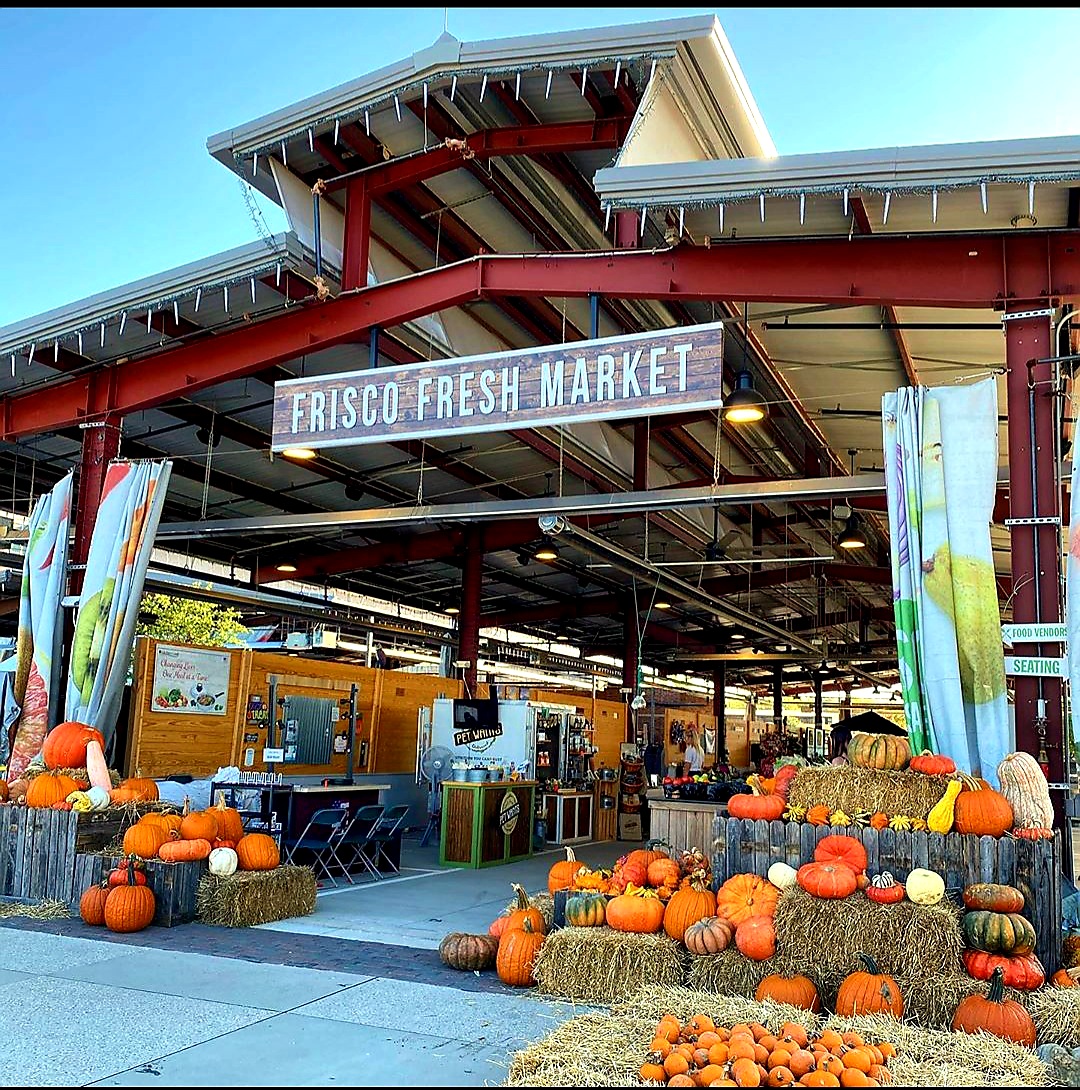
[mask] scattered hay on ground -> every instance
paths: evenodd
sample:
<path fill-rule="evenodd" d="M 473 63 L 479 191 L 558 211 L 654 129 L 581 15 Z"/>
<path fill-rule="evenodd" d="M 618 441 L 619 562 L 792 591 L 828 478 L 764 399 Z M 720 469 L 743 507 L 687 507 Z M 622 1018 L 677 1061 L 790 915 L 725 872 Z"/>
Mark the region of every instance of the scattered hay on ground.
<path fill-rule="evenodd" d="M 754 961 L 745 957 L 733 946 L 717 954 L 700 956 L 691 955 L 686 983 L 689 988 L 715 995 L 753 998 L 757 988 L 763 979 L 773 973 L 792 975 L 790 969 L 782 959 L 776 957 L 760 961 Z M 816 986 L 820 987 L 817 978 L 810 976 Z"/>
<path fill-rule="evenodd" d="M 314 873 L 308 866 L 282 865 L 272 870 L 239 872 L 229 876 L 202 875 L 197 889 L 196 904 L 198 917 L 206 924 L 230 927 L 246 927 L 311 914 L 316 905 L 316 883 Z"/>
<path fill-rule="evenodd" d="M 70 907 L 66 902 L 56 900 L 46 899 L 34 904 L 8 903 L 0 902 L 0 919 L 19 916 L 42 920 L 69 918 L 71 914 Z"/>
<path fill-rule="evenodd" d="M 963 942 L 959 924 L 960 909 L 950 902 L 924 907 L 907 900 L 895 905 L 884 906 L 873 903 L 861 892 L 836 900 L 817 899 L 798 887 L 787 892 L 778 900 L 775 919 L 778 956 L 787 965 L 832 985 L 848 974 L 863 968 L 859 953 L 868 954 L 883 972 L 912 977 L 926 977 L 960 972 Z"/>
<path fill-rule="evenodd" d="M 32 765 L 24 771 L 22 778 L 29 781 L 47 772 L 51 772 L 55 774 L 68 776 L 78 782 L 90 783 L 88 770 L 84 767 L 78 768 L 63 768 L 52 770 L 40 765 Z M 113 787 L 118 787 L 122 781 L 120 773 L 114 769 L 110 769 L 109 774 Z"/>
<path fill-rule="evenodd" d="M 924 820 L 945 792 L 945 779 L 908 771 L 887 771 L 845 766 L 832 766 L 825 768 L 802 768 L 792 781 L 789 793 L 789 805 L 808 808 L 823 804 L 831 810 L 841 810 L 849 814 L 865 811 L 882 811 L 890 816 L 903 815 Z"/>
<path fill-rule="evenodd" d="M 1028 1006 L 1036 1025 L 1039 1042 L 1058 1044 L 1070 1049 L 1080 1046 L 1080 988 L 1051 986 L 1032 993 L 1028 998 Z"/>
<path fill-rule="evenodd" d="M 624 999 L 651 982 L 669 985 L 681 984 L 685 975 L 687 954 L 684 947 L 664 934 L 634 934 L 616 931 L 606 927 L 567 927 L 551 933 L 546 939 L 532 968 L 541 992 L 549 996 L 593 1003 L 609 1003 Z"/>

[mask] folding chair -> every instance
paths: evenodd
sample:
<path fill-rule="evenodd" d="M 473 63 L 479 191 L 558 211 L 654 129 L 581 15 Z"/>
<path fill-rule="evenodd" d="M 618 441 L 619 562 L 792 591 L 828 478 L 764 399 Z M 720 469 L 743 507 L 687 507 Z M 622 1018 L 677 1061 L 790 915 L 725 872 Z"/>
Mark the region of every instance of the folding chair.
<path fill-rule="evenodd" d="M 286 863 L 291 863 L 295 852 L 302 849 L 313 852 L 315 865 L 320 867 L 336 888 L 337 883 L 324 857 L 328 855 L 340 868 L 351 885 L 353 880 L 337 853 L 336 849 L 340 844 L 340 839 L 348 820 L 348 810 L 339 808 L 326 808 L 315 811 L 298 838 L 286 842 Z"/>
<path fill-rule="evenodd" d="M 406 804 L 392 807 L 376 825 L 372 832 L 371 842 L 376 845 L 376 850 L 374 862 L 378 866 L 380 858 L 388 864 L 395 874 L 399 872 L 398 868 L 386 853 L 385 848 L 396 839 L 400 840 L 402 827 L 409 814 L 410 807 Z"/>
<path fill-rule="evenodd" d="M 384 816 L 386 808 L 382 805 L 374 804 L 358 808 L 351 821 L 336 844 L 337 849 L 351 848 L 353 853 L 347 863 L 347 867 L 353 867 L 358 857 L 370 874 L 378 881 L 382 877 L 367 851 L 372 843 L 372 835 Z"/>

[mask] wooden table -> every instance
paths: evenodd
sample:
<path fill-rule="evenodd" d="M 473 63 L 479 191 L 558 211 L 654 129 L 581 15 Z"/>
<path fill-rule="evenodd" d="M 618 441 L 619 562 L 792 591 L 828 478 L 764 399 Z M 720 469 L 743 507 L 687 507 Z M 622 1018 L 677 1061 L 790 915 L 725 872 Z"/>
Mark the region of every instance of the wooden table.
<path fill-rule="evenodd" d="M 443 781 L 442 818 L 440 845 L 440 865 L 455 867 L 478 868 L 512 862 L 532 855 L 535 781 L 476 783 Z"/>

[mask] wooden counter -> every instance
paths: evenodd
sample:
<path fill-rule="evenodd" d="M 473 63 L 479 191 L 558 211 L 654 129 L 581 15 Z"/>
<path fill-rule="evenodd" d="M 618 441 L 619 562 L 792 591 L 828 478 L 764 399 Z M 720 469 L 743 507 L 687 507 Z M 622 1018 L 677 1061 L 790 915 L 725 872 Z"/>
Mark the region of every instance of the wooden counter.
<path fill-rule="evenodd" d="M 476 783 L 444 781 L 443 785 L 440 865 L 476 868 L 512 862 L 532 855 L 535 781 Z"/>
<path fill-rule="evenodd" d="M 696 848 L 709 855 L 714 837 L 713 826 L 717 814 L 727 817 L 727 803 L 658 798 L 648 799 L 649 815 L 649 834 L 651 839 L 662 840 L 669 844 L 673 852 Z"/>

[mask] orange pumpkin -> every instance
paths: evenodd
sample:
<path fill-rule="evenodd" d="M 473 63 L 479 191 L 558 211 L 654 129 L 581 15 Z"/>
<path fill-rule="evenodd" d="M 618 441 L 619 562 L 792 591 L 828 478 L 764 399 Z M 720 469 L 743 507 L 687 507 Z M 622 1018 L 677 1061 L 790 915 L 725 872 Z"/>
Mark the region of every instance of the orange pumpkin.
<path fill-rule="evenodd" d="M 218 824 L 217 838 L 237 842 L 244 836 L 244 830 L 242 818 L 237 810 L 226 805 L 223 796 L 219 795 L 218 803 L 212 810 Z"/>
<path fill-rule="evenodd" d="M 67 775 L 54 772 L 47 772 L 34 777 L 29 783 L 26 793 L 26 802 L 29 807 L 50 808 L 54 803 L 66 800 L 67 796 L 78 789 L 75 780 Z"/>
<path fill-rule="evenodd" d="M 757 875 L 749 874 L 740 874 L 729 878 L 716 893 L 716 914 L 736 925 L 755 915 L 766 915 L 770 916 L 774 914 L 779 893 L 777 888 Z"/>
<path fill-rule="evenodd" d="M 978 994 L 966 996 L 958 1005 L 952 1023 L 952 1029 L 970 1033 L 984 1031 L 1029 1047 L 1036 1046 L 1036 1027 L 1030 1014 L 1018 1001 L 1004 997 L 1003 972 L 1000 967 L 994 970 L 989 991 L 986 997 Z"/>
<path fill-rule="evenodd" d="M 857 875 L 865 872 L 868 864 L 867 852 L 861 841 L 855 837 L 844 835 L 830 835 L 818 842 L 814 854 L 814 860 L 818 862 L 834 863 L 839 862 L 848 865 Z"/>
<path fill-rule="evenodd" d="M 751 794 L 742 793 L 731 796 L 728 802 L 728 812 L 731 817 L 755 820 L 778 820 L 786 808 L 786 802 L 782 796 L 767 793 L 759 777 L 750 777 Z"/>
<path fill-rule="evenodd" d="M 109 887 L 107 883 L 103 882 L 92 886 L 85 890 L 80 899 L 79 910 L 80 916 L 86 924 L 93 926 L 102 926 L 105 921 L 105 903 L 109 893 Z"/>
<path fill-rule="evenodd" d="M 664 919 L 665 907 L 653 891 L 630 886 L 625 893 L 615 897 L 608 902 L 606 913 L 607 924 L 615 930 L 633 933 L 653 933 L 660 929 Z"/>
<path fill-rule="evenodd" d="M 279 866 L 280 854 L 277 843 L 272 836 L 262 833 L 246 834 L 237 844 L 236 849 L 240 869 L 247 871 L 270 870 Z"/>
<path fill-rule="evenodd" d="M 692 878 L 689 886 L 675 892 L 667 903 L 664 911 L 663 924 L 665 932 L 673 939 L 682 942 L 687 929 L 693 924 L 702 919 L 715 916 L 716 910 L 716 896 L 704 881 L 704 872 L 698 871 Z"/>
<path fill-rule="evenodd" d="M 1077 987 L 1080 979 L 1080 967 L 1073 967 L 1068 969 L 1061 969 L 1054 973 L 1051 979 L 1053 984 L 1062 987 Z"/>
<path fill-rule="evenodd" d="M 841 984 L 835 1005 L 836 1013 L 844 1016 L 885 1013 L 900 1019 L 904 1008 L 902 997 L 895 980 L 890 976 L 880 973 L 874 961 L 864 953 L 859 955 L 866 969 L 849 974 Z"/>
<path fill-rule="evenodd" d="M 959 777 L 964 787 L 955 804 L 954 831 L 964 834 L 1002 836 L 1012 828 L 1014 819 L 1012 808 L 1002 793 L 995 790 L 985 781 L 961 773 Z"/>
<path fill-rule="evenodd" d="M 858 883 L 857 876 L 848 865 L 841 863 L 814 862 L 801 866 L 797 873 L 797 883 L 813 896 L 825 899 L 840 899 L 849 896 L 856 891 Z"/>
<path fill-rule="evenodd" d="M 677 887 L 682 877 L 682 872 L 678 863 L 671 858 L 665 857 L 652 863 L 648 866 L 646 879 L 649 885 L 655 887 L 666 886 Z"/>
<path fill-rule="evenodd" d="M 888 827 L 889 823 L 889 816 L 883 812 L 878 811 L 872 815 L 869 823 L 871 828 L 879 831 Z"/>
<path fill-rule="evenodd" d="M 122 781 L 116 790 L 131 792 L 132 798 L 143 801 L 156 801 L 160 798 L 156 781 L 148 778 L 130 777 Z"/>
<path fill-rule="evenodd" d="M 773 974 L 764 978 L 758 986 L 754 997 L 757 1002 L 769 999 L 814 1012 L 821 1010 L 820 998 L 816 986 L 808 977 L 798 974 L 789 977 Z M 801 1070 L 800 1076 L 806 1072 Z"/>
<path fill-rule="evenodd" d="M 496 962 L 497 974 L 503 982 L 512 986 L 530 986 L 536 983 L 532 970 L 535 959 L 544 940 L 543 934 L 534 931 L 530 920 L 526 919 L 522 928 L 508 928 L 500 938 Z"/>
<path fill-rule="evenodd" d="M 752 916 L 738 925 L 735 935 L 735 944 L 741 953 L 752 960 L 760 961 L 772 957 L 776 952 L 776 934 L 773 916 Z"/>
<path fill-rule="evenodd" d="M 517 906 L 509 914 L 506 930 L 522 927 L 525 921 L 529 921 L 533 931 L 542 935 L 545 929 L 545 920 L 540 910 L 531 903 L 525 890 L 520 884 L 512 884 L 512 888 L 517 898 Z"/>
<path fill-rule="evenodd" d="M 185 862 L 196 861 L 208 858 L 212 849 L 210 842 L 204 839 L 191 839 L 187 840 L 166 841 L 158 848 L 158 857 L 165 862 Z"/>
<path fill-rule="evenodd" d="M 143 859 L 150 859 L 155 857 L 162 846 L 168 839 L 167 833 L 160 825 L 139 822 L 132 825 L 126 830 L 123 840 L 123 848 L 124 854 L 129 856 L 133 855 Z"/>
<path fill-rule="evenodd" d="M 128 870 L 129 884 L 116 886 L 109 890 L 104 906 L 104 923 L 108 929 L 117 932 L 134 932 L 144 929 L 152 922 L 156 909 L 156 902 L 153 894 L 148 885 L 135 884 L 135 871 L 133 867 Z"/>
<path fill-rule="evenodd" d="M 809 808 L 806 814 L 806 819 L 807 823 L 817 826 L 822 826 L 828 824 L 831 814 L 829 807 L 823 804 L 819 804 Z"/>
<path fill-rule="evenodd" d="M 566 858 L 553 864 L 549 871 L 548 878 L 548 892 L 553 896 L 556 891 L 570 889 L 579 870 L 588 870 L 586 866 L 578 861 L 572 848 L 565 847 Z"/>
<path fill-rule="evenodd" d="M 180 827 L 180 838 L 184 840 L 202 839 L 211 842 L 218 836 L 218 822 L 217 818 L 212 810 L 189 812 L 189 802 L 185 799 L 185 810 Z"/>
<path fill-rule="evenodd" d="M 104 750 L 105 741 L 101 732 L 85 724 L 73 721 L 68 721 L 59 724 L 46 735 L 42 748 L 42 756 L 47 768 L 53 770 L 63 768 L 82 768 L 86 766 L 86 746 L 89 741 L 97 740 Z"/>
<path fill-rule="evenodd" d="M 148 825 L 156 825 L 162 828 L 170 840 L 179 838 L 183 818 L 179 814 L 160 812 L 151 812 L 143 816 L 137 824 Z"/>

